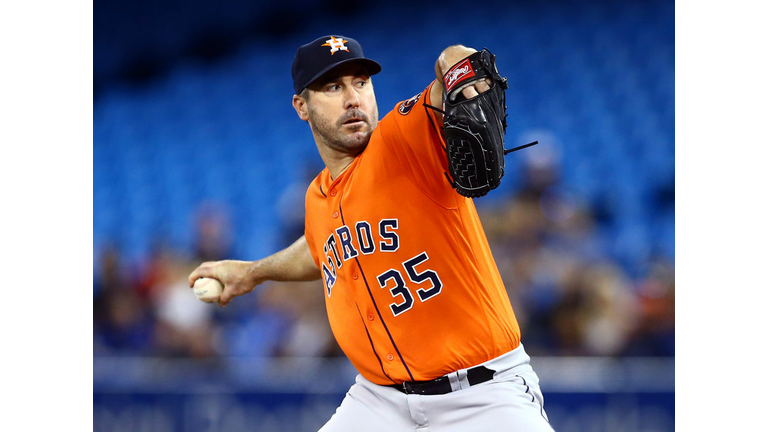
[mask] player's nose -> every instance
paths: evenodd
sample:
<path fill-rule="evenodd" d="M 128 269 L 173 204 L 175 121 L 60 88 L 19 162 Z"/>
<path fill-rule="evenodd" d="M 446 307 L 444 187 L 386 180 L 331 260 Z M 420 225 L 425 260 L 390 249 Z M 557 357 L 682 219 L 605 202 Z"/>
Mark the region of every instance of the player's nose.
<path fill-rule="evenodd" d="M 344 105 L 345 109 L 360 107 L 360 97 L 356 89 L 352 86 L 346 86 L 344 92 Z"/>

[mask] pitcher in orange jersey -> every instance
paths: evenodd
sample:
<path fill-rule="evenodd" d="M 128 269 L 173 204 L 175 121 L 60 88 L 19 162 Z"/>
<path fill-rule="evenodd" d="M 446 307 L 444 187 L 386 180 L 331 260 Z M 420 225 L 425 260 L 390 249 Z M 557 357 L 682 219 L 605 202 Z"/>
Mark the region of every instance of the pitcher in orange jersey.
<path fill-rule="evenodd" d="M 538 379 L 521 344 L 519 328 L 472 200 L 459 195 L 447 180 L 448 162 L 441 130 L 442 116 L 424 105 L 440 105 L 443 95 L 442 75 L 476 50 L 459 45 L 448 47 L 439 55 L 435 70 L 437 77 L 424 91 L 395 106 L 380 122 L 371 76 L 382 71 L 378 62 L 365 58 L 357 40 L 329 34 L 299 48 L 293 61 L 294 107 L 300 119 L 308 122 L 326 168 L 310 183 L 306 195 L 305 235 L 288 248 L 255 262 L 226 261 L 202 263 L 190 276 L 190 286 L 200 277 L 214 277 L 226 286 L 218 302 L 223 306 L 267 280 L 298 281 L 322 279 L 328 316 L 335 338 L 359 373 L 343 403 L 321 431 L 422 431 L 441 432 L 492 431 L 552 431 L 544 411 Z M 487 82 L 480 79 L 461 91 L 469 99 L 489 89 Z"/>

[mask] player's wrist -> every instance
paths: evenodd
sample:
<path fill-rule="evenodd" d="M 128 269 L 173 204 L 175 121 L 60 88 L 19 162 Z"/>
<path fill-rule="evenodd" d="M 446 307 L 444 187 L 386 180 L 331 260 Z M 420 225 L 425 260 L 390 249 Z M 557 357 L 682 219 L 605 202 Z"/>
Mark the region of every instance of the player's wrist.
<path fill-rule="evenodd" d="M 246 279 L 248 286 L 252 289 L 266 281 L 270 279 L 266 271 L 267 268 L 264 264 L 264 260 L 257 260 L 250 262 L 245 262 L 246 266 Z"/>

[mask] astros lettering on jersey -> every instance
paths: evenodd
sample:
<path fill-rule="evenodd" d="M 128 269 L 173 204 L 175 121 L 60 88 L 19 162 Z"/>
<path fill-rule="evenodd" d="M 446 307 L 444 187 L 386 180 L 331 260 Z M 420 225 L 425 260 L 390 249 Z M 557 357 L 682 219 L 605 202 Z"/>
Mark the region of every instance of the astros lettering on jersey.
<path fill-rule="evenodd" d="M 431 380 L 454 371 L 480 364 L 515 349 L 520 342 L 520 330 L 472 200 L 457 194 L 444 176 L 448 169 L 444 143 L 437 128 L 437 118 L 418 102 L 423 97 L 429 105 L 429 86 L 424 92 L 398 105 L 378 123 L 366 148 L 338 178 L 331 180 L 327 167 L 311 182 L 306 195 L 305 235 L 315 263 L 322 271 L 328 317 L 337 342 L 359 372 L 370 381 L 384 385 L 409 381 Z M 397 193 L 386 195 L 378 193 L 386 183 L 386 189 Z"/>

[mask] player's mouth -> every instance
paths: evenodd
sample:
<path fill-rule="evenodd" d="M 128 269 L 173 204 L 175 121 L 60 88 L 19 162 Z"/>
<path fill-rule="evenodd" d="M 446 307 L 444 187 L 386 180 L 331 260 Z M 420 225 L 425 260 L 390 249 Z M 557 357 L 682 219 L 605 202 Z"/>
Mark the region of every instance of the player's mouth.
<path fill-rule="evenodd" d="M 361 119 L 351 119 L 347 121 L 342 124 L 346 126 L 356 127 L 364 125 L 365 123 L 366 122 Z"/>
<path fill-rule="evenodd" d="M 367 116 L 363 113 L 357 110 L 354 110 L 347 113 L 341 120 L 341 125 L 344 126 L 354 127 L 358 127 L 362 126 L 367 123 Z"/>

